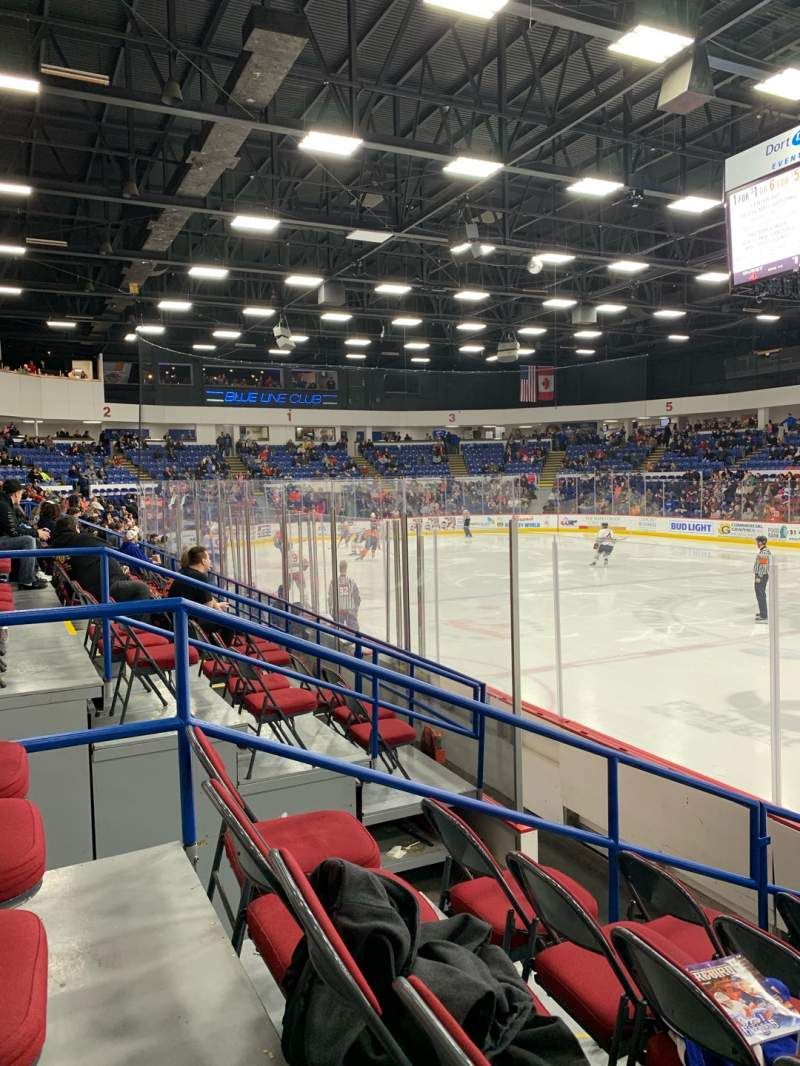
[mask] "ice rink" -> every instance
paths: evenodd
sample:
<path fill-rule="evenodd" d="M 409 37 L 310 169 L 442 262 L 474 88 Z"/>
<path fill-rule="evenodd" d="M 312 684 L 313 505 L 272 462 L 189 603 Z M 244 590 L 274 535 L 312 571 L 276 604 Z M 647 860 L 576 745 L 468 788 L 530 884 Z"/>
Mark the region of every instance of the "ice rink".
<path fill-rule="evenodd" d="M 592 536 L 572 534 L 558 538 L 564 713 L 569 718 L 722 781 L 766 797 L 771 796 L 769 627 L 756 624 L 752 572 L 755 548 L 632 537 L 618 541 L 609 566 L 592 568 Z M 467 542 L 460 534 L 441 534 L 424 537 L 425 653 L 502 691 L 510 692 L 509 551 L 506 531 L 478 532 Z M 519 534 L 523 699 L 544 708 L 556 710 L 552 535 Z M 800 807 L 800 786 L 795 771 L 800 732 L 800 605 L 797 600 L 800 552 L 775 550 L 772 563 L 779 568 L 780 676 L 784 804 Z M 360 627 L 379 638 L 386 638 L 386 570 L 383 544 L 375 559 L 352 558 L 348 548 L 339 549 L 361 591 Z M 280 582 L 280 553 L 269 542 L 256 548 L 261 587 L 275 590 Z M 409 539 L 412 645 L 419 651 L 416 539 Z M 394 561 L 389 569 L 390 638 L 395 639 Z M 320 536 L 320 568 L 330 580 L 329 542 Z M 438 568 L 438 619 L 435 602 Z"/>

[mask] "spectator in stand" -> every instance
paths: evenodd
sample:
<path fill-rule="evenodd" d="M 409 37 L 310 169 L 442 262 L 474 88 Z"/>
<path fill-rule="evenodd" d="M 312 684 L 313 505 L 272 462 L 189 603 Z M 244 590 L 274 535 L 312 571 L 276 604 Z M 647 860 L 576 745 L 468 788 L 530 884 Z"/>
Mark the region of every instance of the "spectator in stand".
<path fill-rule="evenodd" d="M 130 578 L 125 570 L 114 557 L 108 559 L 109 578 L 109 591 L 112 598 L 119 603 L 152 599 L 150 591 L 143 582 Z M 100 538 L 89 532 L 80 532 L 76 516 L 68 515 L 59 519 L 56 523 L 52 546 L 56 548 L 102 548 L 106 545 Z M 68 559 L 70 574 L 82 587 L 98 600 L 102 600 L 101 577 L 101 558 L 99 554 L 75 556 Z"/>
<path fill-rule="evenodd" d="M 37 539 L 42 542 L 42 546 L 47 546 L 50 536 L 48 529 L 42 529 L 36 532 L 20 518 L 20 507 L 23 491 L 22 483 L 13 479 L 8 479 L 3 483 L 0 495 L 0 549 L 11 550 L 34 550 L 37 545 Z M 32 557 L 17 560 L 17 578 L 19 588 L 24 590 L 41 589 L 47 587 L 47 581 L 36 577 L 36 560 Z"/>
<path fill-rule="evenodd" d="M 180 573 L 172 582 L 167 592 L 167 598 L 182 598 L 224 613 L 228 608 L 228 603 L 215 597 L 214 592 L 219 591 L 210 578 L 211 560 L 208 551 L 202 546 L 194 546 L 182 552 Z M 235 635 L 229 627 L 203 621 L 202 626 L 206 632 L 216 632 L 227 646 Z M 206 583 L 207 588 L 198 587 L 182 578 L 188 578 Z"/>

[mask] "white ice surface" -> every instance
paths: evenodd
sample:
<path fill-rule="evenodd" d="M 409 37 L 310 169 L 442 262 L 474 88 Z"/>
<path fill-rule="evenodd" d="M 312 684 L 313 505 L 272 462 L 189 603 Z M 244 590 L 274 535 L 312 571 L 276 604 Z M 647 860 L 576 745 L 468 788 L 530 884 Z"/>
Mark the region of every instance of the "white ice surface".
<path fill-rule="evenodd" d="M 755 548 L 629 537 L 617 543 L 609 567 L 592 568 L 592 539 L 579 533 L 558 539 L 564 711 L 567 717 L 694 770 L 765 797 L 771 796 L 769 627 L 756 624 L 752 571 Z M 444 663 L 510 692 L 509 563 L 506 533 L 476 534 L 471 542 L 450 534 L 438 536 L 438 657 Z M 550 710 L 556 710 L 552 537 L 538 533 L 519 536 L 523 699 Z M 800 604 L 797 599 L 800 553 L 776 550 L 772 556 L 779 575 L 781 730 L 784 805 L 800 809 L 800 783 L 795 772 L 800 731 Z M 348 549 L 340 549 L 362 591 L 360 625 L 365 632 L 395 639 L 394 560 L 390 568 L 389 633 L 386 626 L 386 570 L 381 549 L 375 559 L 350 558 Z M 430 658 L 437 658 L 434 547 L 431 536 L 424 538 L 425 612 L 425 651 Z M 268 543 L 257 548 L 260 584 L 272 590 L 280 583 L 280 554 Z M 416 598 L 417 544 L 410 539 L 409 566 L 412 582 L 411 618 L 414 650 L 420 649 Z M 330 576 L 330 544 L 319 539 L 320 604 L 322 608 L 323 554 L 325 590 Z"/>

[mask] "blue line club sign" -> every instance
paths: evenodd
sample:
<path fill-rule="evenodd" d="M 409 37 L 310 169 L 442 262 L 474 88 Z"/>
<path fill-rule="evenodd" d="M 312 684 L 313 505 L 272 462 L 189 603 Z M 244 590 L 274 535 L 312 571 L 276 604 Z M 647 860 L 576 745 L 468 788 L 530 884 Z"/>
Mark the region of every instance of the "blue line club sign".
<path fill-rule="evenodd" d="M 225 406 L 281 408 L 308 407 L 312 408 L 336 405 L 339 395 L 335 392 L 293 392 L 262 390 L 207 388 L 205 392 L 206 402 Z"/>

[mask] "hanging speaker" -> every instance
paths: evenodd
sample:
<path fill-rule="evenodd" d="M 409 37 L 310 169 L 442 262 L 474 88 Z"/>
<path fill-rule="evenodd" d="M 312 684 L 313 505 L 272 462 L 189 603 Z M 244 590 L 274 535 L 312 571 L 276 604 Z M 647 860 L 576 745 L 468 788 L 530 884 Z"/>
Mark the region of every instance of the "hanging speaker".
<path fill-rule="evenodd" d="M 714 84 L 706 50 L 701 46 L 695 46 L 687 58 L 663 79 L 658 105 L 658 109 L 673 114 L 688 114 L 708 103 L 714 96 Z"/>

